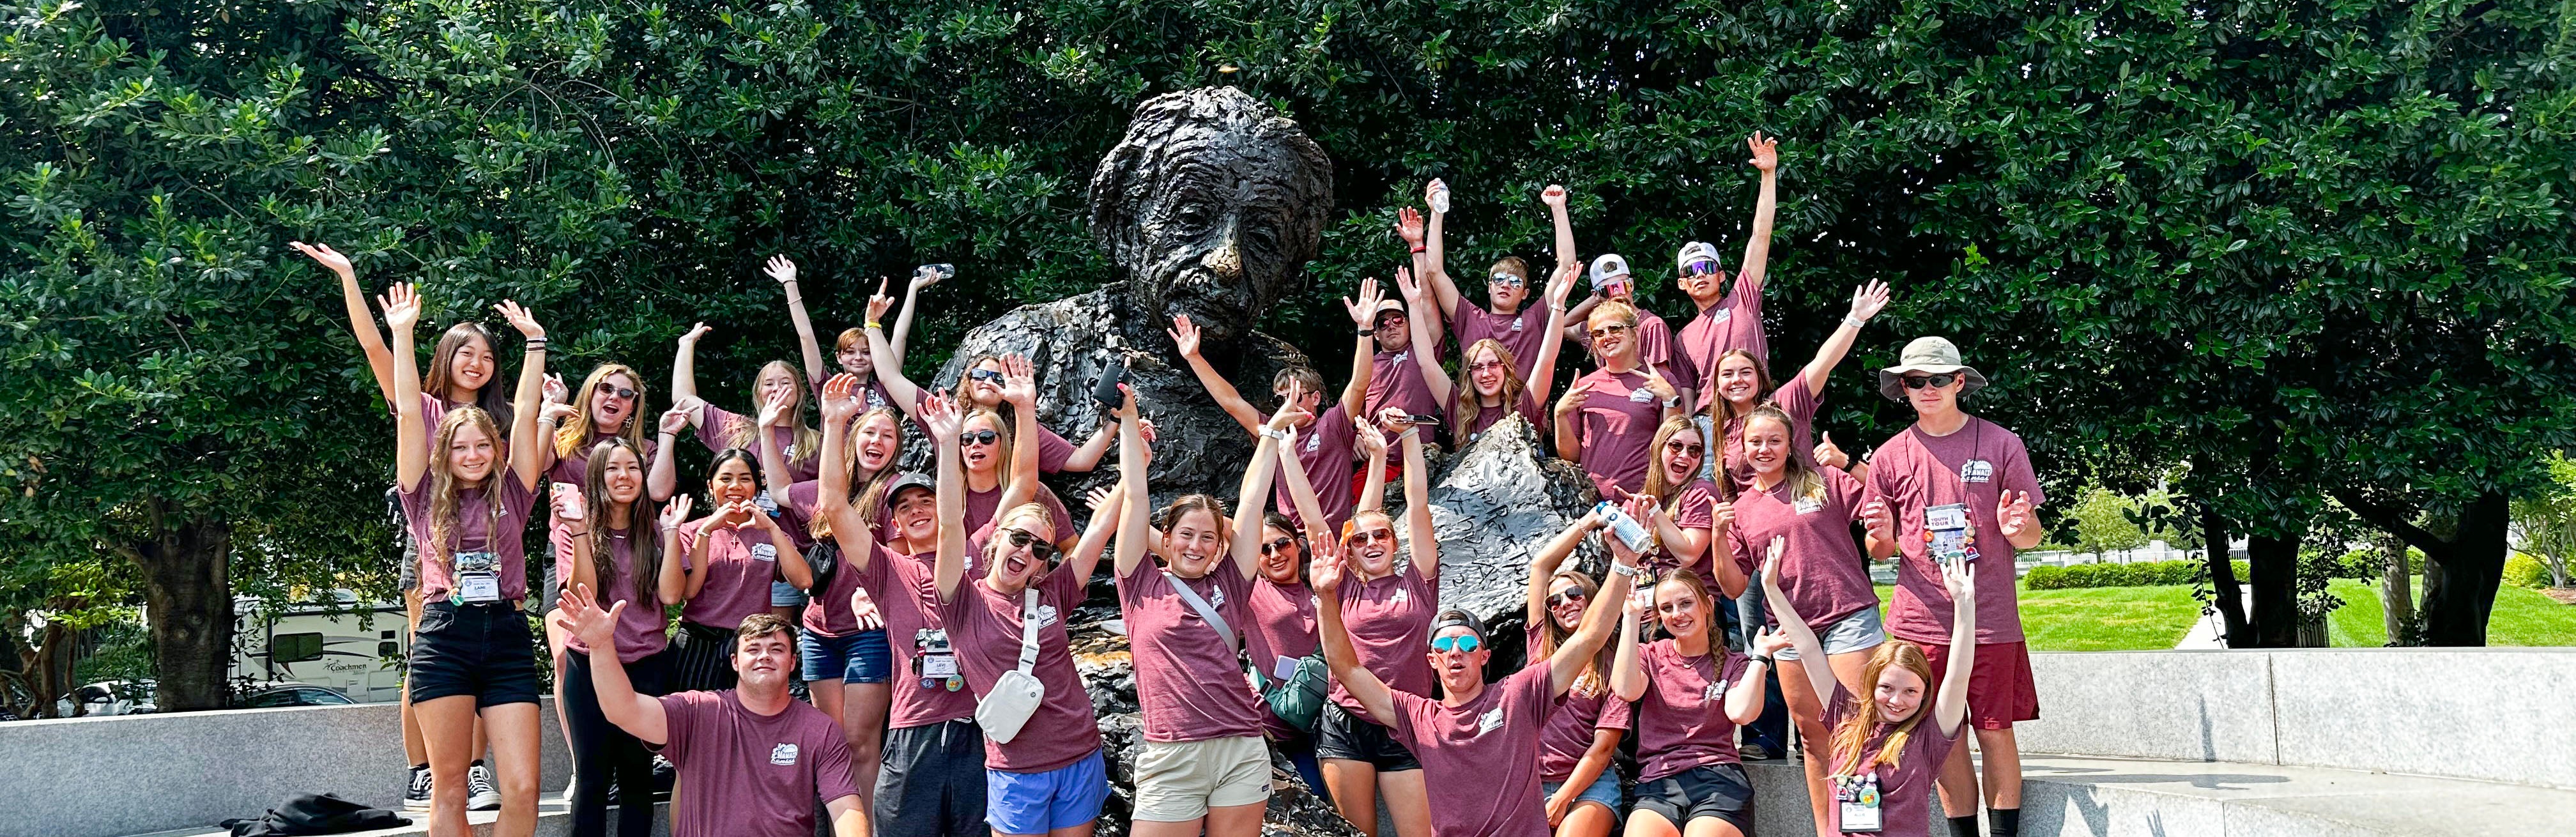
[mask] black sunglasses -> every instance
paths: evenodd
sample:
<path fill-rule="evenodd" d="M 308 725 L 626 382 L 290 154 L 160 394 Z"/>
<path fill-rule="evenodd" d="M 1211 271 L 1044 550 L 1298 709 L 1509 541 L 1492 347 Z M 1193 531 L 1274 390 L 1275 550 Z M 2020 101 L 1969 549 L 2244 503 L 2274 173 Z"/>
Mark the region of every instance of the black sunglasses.
<path fill-rule="evenodd" d="M 1925 376 L 1901 376 L 1902 385 L 1908 389 L 1921 389 L 1927 387 L 1947 387 L 1961 377 L 1956 373 L 1939 373 Z"/>
<path fill-rule="evenodd" d="M 1269 555 L 1285 549 L 1296 543 L 1295 539 L 1290 537 L 1283 537 L 1261 545 L 1261 554 Z"/>
<path fill-rule="evenodd" d="M 997 431 L 990 430 L 962 432 L 959 438 L 962 444 L 971 445 L 987 445 L 996 444 L 1000 437 Z"/>
<path fill-rule="evenodd" d="M 1002 529 L 1011 548 L 1027 548 L 1033 558 L 1053 566 L 1057 559 L 1057 551 L 1054 545 L 1027 531 L 1015 528 Z"/>
<path fill-rule="evenodd" d="M 1553 593 L 1546 599 L 1546 604 L 1550 609 L 1569 603 L 1583 602 L 1588 601 L 1588 596 L 1577 589 Z"/>
<path fill-rule="evenodd" d="M 634 399 L 638 394 L 636 390 L 617 386 L 604 381 L 595 386 L 595 393 L 630 400 Z"/>
<path fill-rule="evenodd" d="M 1002 371 L 978 368 L 969 370 L 967 378 L 971 381 L 989 381 L 999 385 L 1005 377 Z"/>

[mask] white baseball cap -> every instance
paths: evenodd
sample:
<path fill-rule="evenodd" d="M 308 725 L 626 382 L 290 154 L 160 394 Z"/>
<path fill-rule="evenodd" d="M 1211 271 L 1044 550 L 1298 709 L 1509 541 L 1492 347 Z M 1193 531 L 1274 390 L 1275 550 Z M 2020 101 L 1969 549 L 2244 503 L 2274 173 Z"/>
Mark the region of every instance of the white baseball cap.
<path fill-rule="evenodd" d="M 1678 253 L 1676 264 L 1678 273 L 1688 276 L 1690 267 L 1694 262 L 1705 261 L 1722 266 L 1722 262 L 1715 247 L 1709 242 L 1693 241 L 1685 244 Z"/>
<path fill-rule="evenodd" d="M 1600 291 L 1611 285 L 1626 281 L 1631 271 L 1623 257 L 1614 253 L 1606 253 L 1593 260 L 1590 270 L 1591 283 L 1595 291 Z"/>

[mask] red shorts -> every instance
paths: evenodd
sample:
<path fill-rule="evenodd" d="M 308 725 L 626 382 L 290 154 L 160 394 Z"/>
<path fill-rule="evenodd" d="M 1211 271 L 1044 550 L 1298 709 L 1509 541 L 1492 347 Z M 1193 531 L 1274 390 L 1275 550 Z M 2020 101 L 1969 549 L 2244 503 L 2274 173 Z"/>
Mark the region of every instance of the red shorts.
<path fill-rule="evenodd" d="M 1978 644 L 1970 675 L 1967 696 L 1967 723 L 1977 729 L 1988 730 L 2008 729 L 2014 722 L 2038 720 L 2038 702 L 2026 642 Z M 1934 675 L 1933 689 L 1938 690 L 1940 677 L 1946 672 L 1949 645 L 1922 644 Z"/>

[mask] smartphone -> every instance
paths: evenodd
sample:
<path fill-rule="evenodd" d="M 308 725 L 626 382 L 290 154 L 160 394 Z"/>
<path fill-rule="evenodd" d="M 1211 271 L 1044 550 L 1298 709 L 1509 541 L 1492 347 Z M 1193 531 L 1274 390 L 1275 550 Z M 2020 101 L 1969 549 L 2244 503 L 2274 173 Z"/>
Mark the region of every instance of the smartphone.
<path fill-rule="evenodd" d="M 1409 414 L 1406 419 L 1410 424 L 1425 426 L 1436 426 L 1442 421 L 1438 416 L 1423 414 Z"/>
<path fill-rule="evenodd" d="M 1113 410 L 1122 406 L 1124 400 L 1119 387 L 1123 380 L 1125 369 L 1125 361 L 1122 357 L 1111 360 L 1102 373 L 1095 386 L 1094 393 L 1095 402 L 1104 410 Z"/>
<path fill-rule="evenodd" d="M 1650 544 L 1650 534 L 1641 523 L 1628 515 L 1619 507 L 1607 501 L 1596 504 L 1595 510 L 1601 513 L 1609 531 L 1634 551 L 1644 552 Z"/>
<path fill-rule="evenodd" d="M 551 484 L 551 498 L 558 516 L 566 520 L 583 520 L 585 513 L 585 507 L 579 486 L 566 482 L 556 482 Z"/>
<path fill-rule="evenodd" d="M 916 276 L 927 276 L 935 274 L 942 281 L 953 278 L 956 272 L 953 264 L 942 263 L 920 265 L 916 269 Z"/>

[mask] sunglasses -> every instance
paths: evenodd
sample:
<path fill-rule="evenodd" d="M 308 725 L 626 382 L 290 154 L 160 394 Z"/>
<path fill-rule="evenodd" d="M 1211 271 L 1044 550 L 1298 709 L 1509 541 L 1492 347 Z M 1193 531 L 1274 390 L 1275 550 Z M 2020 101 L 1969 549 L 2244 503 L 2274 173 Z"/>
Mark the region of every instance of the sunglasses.
<path fill-rule="evenodd" d="M 1441 652 L 1471 653 L 1481 648 L 1481 642 L 1473 634 L 1463 636 L 1442 636 L 1433 638 L 1430 642 L 1431 649 Z"/>
<path fill-rule="evenodd" d="M 1711 260 L 1695 260 L 1684 266 L 1683 270 L 1684 276 L 1708 276 L 1717 274 L 1719 270 L 1718 264 Z"/>
<path fill-rule="evenodd" d="M 959 438 L 962 444 L 979 446 L 996 444 L 1000 437 L 997 431 L 990 430 L 962 432 Z"/>
<path fill-rule="evenodd" d="M 1345 538 L 1345 545 L 1362 546 L 1380 541 L 1384 541 L 1392 544 L 1397 538 L 1392 530 L 1367 530 L 1353 533 Z"/>
<path fill-rule="evenodd" d="M 630 400 L 634 399 L 638 394 L 636 390 L 617 386 L 607 382 L 601 382 L 595 388 L 595 392 L 601 395 Z"/>
<path fill-rule="evenodd" d="M 1680 442 L 1669 442 L 1665 445 L 1666 450 L 1681 452 L 1693 456 L 1698 456 L 1704 452 L 1704 445 L 1698 444 L 1688 444 Z"/>
<path fill-rule="evenodd" d="M 970 382 L 989 382 L 997 385 L 1001 384 L 1005 376 L 1001 371 L 988 369 L 977 368 L 969 371 L 967 377 Z"/>
<path fill-rule="evenodd" d="M 1550 594 L 1546 600 L 1546 606 L 1552 609 L 1570 603 L 1582 603 L 1588 601 L 1588 596 L 1578 590 L 1569 590 Z"/>
<path fill-rule="evenodd" d="M 1922 389 L 1926 387 L 1947 387 L 1961 377 L 1956 373 L 1939 373 L 1923 376 L 1901 376 L 1902 385 L 1908 389 Z"/>
<path fill-rule="evenodd" d="M 1468 368 L 1472 372 L 1481 372 L 1489 370 L 1498 370 L 1506 367 L 1501 361 L 1489 360 L 1471 364 Z"/>
<path fill-rule="evenodd" d="M 1499 286 L 1518 288 L 1525 287 L 1525 282 L 1522 277 L 1506 273 L 1493 273 L 1490 278 L 1490 283 Z"/>
<path fill-rule="evenodd" d="M 1596 339 L 1625 333 L 1631 330 L 1632 326 L 1620 324 L 1615 324 L 1589 330 L 1588 334 Z"/>
<path fill-rule="evenodd" d="M 1295 539 L 1290 537 L 1284 537 L 1261 545 L 1261 554 L 1270 555 L 1287 549 L 1295 543 Z"/>
<path fill-rule="evenodd" d="M 1054 545 L 1031 533 L 1020 529 L 1011 528 L 1000 530 L 1011 548 L 1027 548 L 1032 558 L 1053 566 L 1057 557 L 1057 551 Z"/>

